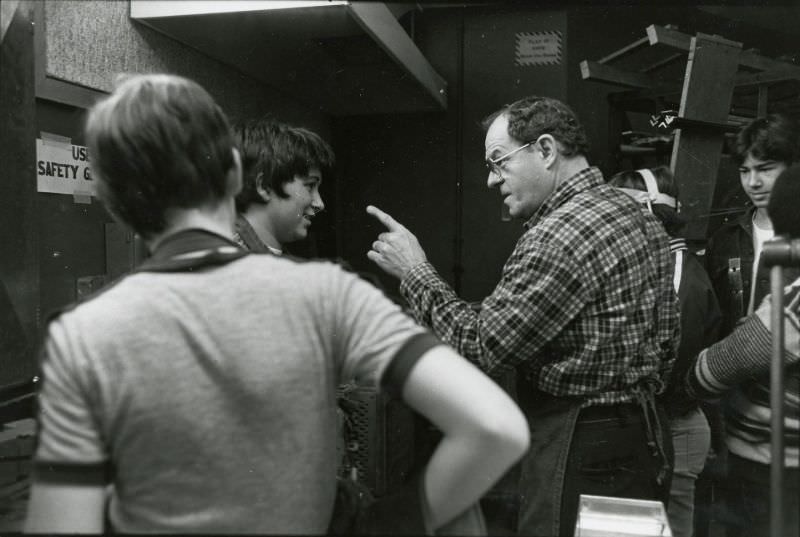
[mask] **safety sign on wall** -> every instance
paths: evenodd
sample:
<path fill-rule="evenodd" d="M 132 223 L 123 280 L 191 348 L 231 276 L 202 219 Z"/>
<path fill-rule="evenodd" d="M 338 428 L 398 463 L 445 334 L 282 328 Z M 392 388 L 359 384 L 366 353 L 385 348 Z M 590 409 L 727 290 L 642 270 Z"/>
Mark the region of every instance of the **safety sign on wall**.
<path fill-rule="evenodd" d="M 516 43 L 515 64 L 520 66 L 543 65 L 559 65 L 561 62 L 562 40 L 562 35 L 560 31 L 543 31 L 539 32 L 524 32 L 516 34 Z"/>
<path fill-rule="evenodd" d="M 88 151 L 86 147 L 72 144 L 70 138 L 49 133 L 41 132 L 41 138 L 36 139 L 37 169 L 37 192 L 68 194 L 75 196 L 75 201 L 91 202 L 91 196 L 96 195 L 94 184 L 91 175 Z"/>

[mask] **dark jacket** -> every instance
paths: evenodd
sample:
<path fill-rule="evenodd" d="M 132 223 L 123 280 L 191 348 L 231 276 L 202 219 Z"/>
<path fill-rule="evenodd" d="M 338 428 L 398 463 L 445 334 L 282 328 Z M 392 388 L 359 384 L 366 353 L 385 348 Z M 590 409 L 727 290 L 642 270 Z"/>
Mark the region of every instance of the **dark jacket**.
<path fill-rule="evenodd" d="M 672 239 L 669 244 L 674 257 L 682 251 L 682 261 L 680 269 L 680 284 L 678 290 L 680 309 L 680 343 L 676 360 L 663 399 L 669 417 L 679 417 L 698 407 L 697 400 L 688 396 L 682 388 L 684 379 L 689 367 L 701 350 L 717 341 L 721 323 L 721 314 L 717 299 L 706 271 L 696 256 L 689 252 L 683 239 Z"/>
<path fill-rule="evenodd" d="M 752 222 L 755 207 L 751 209 L 739 217 L 724 223 L 711 237 L 705 255 L 705 264 L 722 312 L 722 323 L 719 338 L 725 337 L 731 332 L 741 318 L 747 315 L 752 283 L 752 268 L 754 256 Z M 770 270 L 761 263 L 757 270 L 756 288 L 753 300 L 753 308 L 757 307 L 766 295 L 770 293 Z M 800 275 L 800 269 L 785 269 L 784 274 L 784 285 L 788 285 Z"/>
<path fill-rule="evenodd" d="M 725 222 L 712 236 L 706 249 L 705 264 L 721 309 L 722 320 L 718 337 L 722 339 L 730 334 L 740 320 L 747 315 L 751 291 L 754 253 L 752 225 L 755 208 L 753 207 L 740 216 Z M 702 407 L 711 425 L 713 449 L 719 453 L 726 451 L 724 436 L 724 420 L 721 409 L 717 403 L 703 403 Z M 761 263 L 757 269 L 756 289 L 753 298 L 753 308 L 757 308 L 765 296 L 770 293 L 770 270 Z M 784 287 L 800 276 L 800 269 L 788 269 L 784 271 Z"/>

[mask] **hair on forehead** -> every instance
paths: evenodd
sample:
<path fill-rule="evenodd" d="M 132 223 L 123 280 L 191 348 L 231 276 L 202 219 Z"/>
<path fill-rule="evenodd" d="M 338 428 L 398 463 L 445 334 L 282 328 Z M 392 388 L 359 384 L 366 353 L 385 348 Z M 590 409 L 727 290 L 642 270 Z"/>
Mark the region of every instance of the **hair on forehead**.
<path fill-rule="evenodd" d="M 312 168 L 317 168 L 324 179 L 329 176 L 335 165 L 335 155 L 330 145 L 316 133 L 305 128 L 293 126 L 268 116 L 239 122 L 234 125 L 234 133 L 236 142 L 242 157 L 243 175 L 243 186 L 236 198 L 237 211 L 244 212 L 252 205 L 265 203 L 259 192 L 259 188 L 269 190 L 278 196 L 284 198 L 288 196 L 284 186 L 293 181 L 296 176 L 307 176 Z"/>
<path fill-rule="evenodd" d="M 749 156 L 757 160 L 782 162 L 788 165 L 800 161 L 800 127 L 795 120 L 783 114 L 775 113 L 760 118 L 756 118 L 738 132 L 732 152 L 737 165 L 741 165 Z"/>

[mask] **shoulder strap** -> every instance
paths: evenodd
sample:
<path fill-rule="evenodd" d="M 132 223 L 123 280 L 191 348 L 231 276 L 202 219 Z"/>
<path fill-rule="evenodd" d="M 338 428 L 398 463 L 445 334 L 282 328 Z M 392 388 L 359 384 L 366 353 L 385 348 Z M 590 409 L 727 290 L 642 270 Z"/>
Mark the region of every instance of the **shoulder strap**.
<path fill-rule="evenodd" d="M 728 258 L 728 264 L 727 279 L 734 306 L 737 310 L 731 314 L 737 319 L 743 315 L 744 309 L 744 280 L 742 272 L 743 269 L 740 257 Z"/>

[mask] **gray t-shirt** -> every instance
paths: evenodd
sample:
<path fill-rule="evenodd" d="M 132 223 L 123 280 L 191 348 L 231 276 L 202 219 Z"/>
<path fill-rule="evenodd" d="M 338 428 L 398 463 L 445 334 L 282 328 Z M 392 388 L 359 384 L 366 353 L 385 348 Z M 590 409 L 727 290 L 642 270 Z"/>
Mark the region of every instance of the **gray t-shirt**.
<path fill-rule="evenodd" d="M 93 299 L 60 316 L 50 326 L 43 360 L 39 443 L 35 457 L 37 470 L 43 479 L 94 480 L 101 471 L 112 471 L 108 515 L 115 530 L 125 532 L 161 531 L 239 533 L 318 534 L 326 531 L 335 495 L 336 385 L 353 378 L 362 384 L 376 385 L 388 363 L 423 330 L 373 286 L 331 263 L 294 261 L 268 255 L 250 255 L 222 266 L 191 272 L 133 274 Z"/>

